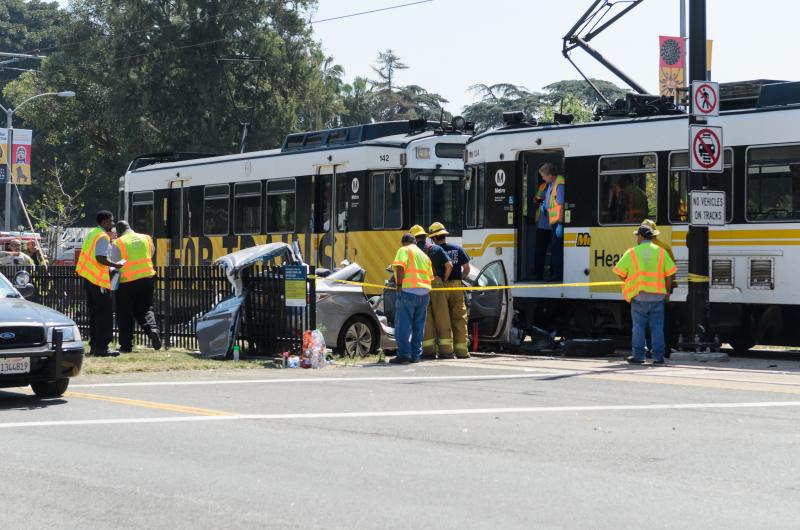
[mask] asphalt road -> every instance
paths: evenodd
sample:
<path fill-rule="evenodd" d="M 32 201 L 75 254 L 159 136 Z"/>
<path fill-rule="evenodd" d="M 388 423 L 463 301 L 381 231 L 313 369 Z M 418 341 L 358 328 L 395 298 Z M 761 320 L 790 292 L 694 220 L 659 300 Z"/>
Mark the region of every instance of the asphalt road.
<path fill-rule="evenodd" d="M 201 372 L 79 377 L 63 399 L 40 401 L 22 389 L 0 390 L 0 437 L 3 441 L 0 522 L 3 528 L 596 528 L 797 528 L 800 511 L 800 364 L 796 361 L 765 362 L 740 359 L 720 366 L 630 367 L 616 361 L 495 358 L 395 366 L 232 372 Z"/>

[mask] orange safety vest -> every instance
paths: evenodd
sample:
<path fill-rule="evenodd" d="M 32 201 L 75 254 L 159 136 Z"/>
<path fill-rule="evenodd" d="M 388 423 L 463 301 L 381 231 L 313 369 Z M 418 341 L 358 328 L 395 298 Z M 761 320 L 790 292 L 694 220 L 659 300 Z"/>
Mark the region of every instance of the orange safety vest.
<path fill-rule="evenodd" d="M 95 250 L 98 243 L 102 238 L 107 238 L 110 242 L 110 238 L 103 228 L 98 226 L 91 230 L 85 237 L 75 269 L 76 273 L 98 287 L 110 289 L 110 277 L 108 267 L 98 262 L 95 256 Z"/>
<path fill-rule="evenodd" d="M 119 248 L 121 256 L 126 262 L 120 272 L 120 283 L 126 283 L 145 278 L 151 278 L 157 274 L 153 265 L 151 248 L 152 242 L 150 236 L 133 232 L 132 230 L 128 230 L 120 237 L 112 243 Z"/>
<path fill-rule="evenodd" d="M 562 216 L 563 204 L 559 204 L 557 200 L 557 190 L 558 186 L 565 186 L 565 178 L 559 175 L 555 178 L 551 187 L 548 199 L 548 221 L 551 226 L 560 223 L 562 220 Z"/>
<path fill-rule="evenodd" d="M 422 288 L 430 290 L 432 282 L 434 277 L 431 262 L 428 256 L 414 244 L 400 247 L 397 252 L 392 267 L 402 267 L 405 272 L 401 288 L 405 289 L 410 288 Z"/>
<path fill-rule="evenodd" d="M 613 269 L 614 273 L 624 278 L 624 284 L 622 288 L 622 294 L 629 303 L 640 292 L 659 294 L 667 294 L 666 287 L 666 278 L 675 274 L 677 270 L 676 265 L 663 248 L 651 242 L 645 242 L 627 250 Z"/>

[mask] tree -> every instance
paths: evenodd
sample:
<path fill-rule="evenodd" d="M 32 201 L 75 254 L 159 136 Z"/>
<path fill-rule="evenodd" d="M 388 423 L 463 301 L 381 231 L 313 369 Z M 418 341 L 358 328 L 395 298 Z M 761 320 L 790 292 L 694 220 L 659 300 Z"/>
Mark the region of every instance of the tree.
<path fill-rule="evenodd" d="M 43 91 L 71 89 L 78 94 L 73 101 L 53 101 L 47 97 L 25 107 L 19 115 L 24 125 L 34 129 L 34 172 L 47 160 L 57 158 L 74 170 L 64 174 L 67 186 L 79 183 L 81 175 L 87 175 L 91 186 L 86 192 L 87 210 L 116 204 L 117 183 L 128 162 L 139 154 L 166 150 L 223 153 L 236 152 L 240 141 L 239 122 L 226 86 L 227 82 L 241 93 L 256 94 L 254 119 L 249 132 L 248 147 L 260 149 L 276 146 L 287 132 L 327 127 L 344 111 L 339 93 L 342 72 L 322 52 L 307 20 L 317 0 L 119 0 L 81 0 L 73 2 L 64 22 L 55 30 L 55 48 L 50 52 L 40 75 L 25 74 L 7 86 L 3 94 L 13 103 Z M 257 57 L 264 61 L 263 75 L 257 79 L 243 71 L 227 72 L 216 58 L 239 56 Z M 36 196 L 43 191 L 38 183 L 25 192 Z"/>
<path fill-rule="evenodd" d="M 604 105 L 606 104 L 585 80 L 563 80 L 544 86 L 545 97 L 550 105 L 554 105 L 567 96 L 572 96 L 584 105 L 591 109 L 599 105 Z M 613 103 L 617 99 L 624 98 L 628 90 L 618 87 L 612 82 L 596 79 L 590 79 L 609 101 Z"/>
<path fill-rule="evenodd" d="M 539 116 L 543 110 L 545 103 L 542 95 L 531 91 L 526 88 L 507 83 L 499 83 L 492 85 L 478 84 L 471 86 L 470 90 L 481 98 L 481 100 L 466 107 L 463 114 L 466 120 L 474 122 L 477 130 L 482 131 L 501 125 L 503 112 L 522 111 L 529 116 Z"/>

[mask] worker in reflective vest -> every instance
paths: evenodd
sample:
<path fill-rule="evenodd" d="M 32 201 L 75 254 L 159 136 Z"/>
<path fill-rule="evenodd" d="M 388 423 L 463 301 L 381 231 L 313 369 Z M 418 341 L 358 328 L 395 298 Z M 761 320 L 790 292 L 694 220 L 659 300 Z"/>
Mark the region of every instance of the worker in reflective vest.
<path fill-rule="evenodd" d="M 152 259 L 155 249 L 150 236 L 134 232 L 126 221 L 118 221 L 116 227 L 118 236 L 112 245 L 111 257 L 122 261 L 123 265 L 120 271 L 119 286 L 117 290 L 117 319 L 119 331 L 120 352 L 127 353 L 132 351 L 134 319 L 150 338 L 153 348 L 157 350 L 161 348 L 161 339 L 152 307 L 156 273 Z"/>
<path fill-rule="evenodd" d="M 113 213 L 102 209 L 96 215 L 97 226 L 88 232 L 84 239 L 82 247 L 76 265 L 76 274 L 83 278 L 83 283 L 87 301 L 89 321 L 89 340 L 90 350 L 88 355 L 99 356 L 117 356 L 120 352 L 108 349 L 113 336 L 113 311 L 110 284 L 110 274 L 109 267 L 118 266 L 116 262 L 109 261 L 108 256 L 111 240 L 110 235 L 114 224 Z"/>
<path fill-rule="evenodd" d="M 395 323 L 395 334 L 397 345 L 397 355 L 388 362 L 392 364 L 403 364 L 419 362 L 422 352 L 422 342 L 430 290 L 433 279 L 433 272 L 431 262 L 425 252 L 419 249 L 413 235 L 406 233 L 401 240 L 401 245 L 396 254 L 392 266 L 395 271 L 397 295 Z"/>
<path fill-rule="evenodd" d="M 645 359 L 646 330 L 649 326 L 652 341 L 653 363 L 662 366 L 665 362 L 664 319 L 665 303 L 668 299 L 671 288 L 672 277 L 677 271 L 676 265 L 665 249 L 653 243 L 654 234 L 652 228 L 647 224 L 642 224 L 635 233 L 637 240 L 637 245 L 626 252 L 613 268 L 613 272 L 623 279 L 622 293 L 626 300 L 631 303 L 632 328 L 632 355 L 626 359 L 630 364 L 643 364 Z"/>
<path fill-rule="evenodd" d="M 539 168 L 539 174 L 547 184 L 543 203 L 540 208 L 541 212 L 537 226 L 537 231 L 534 261 L 534 274 L 533 279 L 537 281 L 543 279 L 546 254 L 549 247 L 550 253 L 550 273 L 545 281 L 561 281 L 563 277 L 563 232 L 565 193 L 565 177 L 557 175 L 555 165 L 549 162 L 542 164 Z"/>

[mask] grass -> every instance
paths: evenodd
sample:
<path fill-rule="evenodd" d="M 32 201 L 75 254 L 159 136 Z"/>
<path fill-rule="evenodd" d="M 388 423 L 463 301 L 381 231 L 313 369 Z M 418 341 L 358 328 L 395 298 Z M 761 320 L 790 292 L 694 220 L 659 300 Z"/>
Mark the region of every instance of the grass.
<path fill-rule="evenodd" d="M 207 359 L 202 357 L 199 353 L 182 349 L 174 349 L 157 351 L 147 348 L 135 347 L 134 352 L 114 357 L 95 357 L 85 356 L 81 373 L 88 375 L 180 371 L 195 370 L 224 370 L 237 369 L 244 370 L 281 368 L 281 365 L 269 360 L 244 358 L 237 362 L 230 360 Z M 383 351 L 379 350 L 375 355 L 361 357 L 329 356 L 336 363 L 330 367 L 343 366 L 355 366 L 385 362 Z"/>

